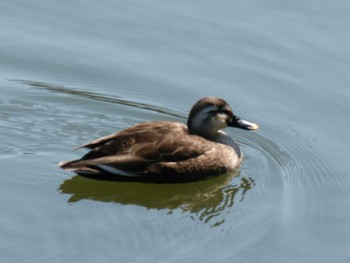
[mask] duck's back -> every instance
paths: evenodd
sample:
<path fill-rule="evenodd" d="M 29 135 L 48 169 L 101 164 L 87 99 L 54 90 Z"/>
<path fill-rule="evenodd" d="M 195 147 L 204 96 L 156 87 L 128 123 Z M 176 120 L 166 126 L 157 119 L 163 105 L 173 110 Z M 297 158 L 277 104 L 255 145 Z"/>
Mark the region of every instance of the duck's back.
<path fill-rule="evenodd" d="M 136 156 L 143 159 L 149 163 L 152 163 L 162 161 L 178 161 L 194 157 L 204 153 L 206 149 L 203 144 L 199 144 L 199 140 L 193 140 L 193 135 L 189 134 L 186 126 L 180 123 L 160 121 L 158 122 L 148 122 L 136 125 L 126 129 L 118 133 L 107 136 L 83 145 L 77 148 L 87 148 L 94 149 L 81 158 L 85 160 L 104 156 L 117 155 L 125 155 Z"/>

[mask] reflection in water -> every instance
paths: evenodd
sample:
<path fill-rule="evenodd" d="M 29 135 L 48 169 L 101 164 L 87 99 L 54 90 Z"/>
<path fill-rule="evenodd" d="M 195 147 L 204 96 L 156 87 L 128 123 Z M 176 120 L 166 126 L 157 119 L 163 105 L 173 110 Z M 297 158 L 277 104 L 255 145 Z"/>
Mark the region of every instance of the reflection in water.
<path fill-rule="evenodd" d="M 170 214 L 174 209 L 180 209 L 184 212 L 188 212 L 194 215 L 191 217 L 205 223 L 211 222 L 211 226 L 217 226 L 224 222 L 224 219 L 218 219 L 223 211 L 233 206 L 234 203 L 243 200 L 246 192 L 254 186 L 254 181 L 250 178 L 240 178 L 237 184 L 232 184 L 232 178 L 239 176 L 238 172 L 229 174 L 197 182 L 182 184 L 158 184 L 146 183 L 124 182 L 113 182 L 94 180 L 76 176 L 63 182 L 59 189 L 63 193 L 72 195 L 67 202 L 71 203 L 86 199 L 98 201 L 119 203 L 125 205 L 133 204 L 145 207 L 149 209 L 168 209 Z"/>

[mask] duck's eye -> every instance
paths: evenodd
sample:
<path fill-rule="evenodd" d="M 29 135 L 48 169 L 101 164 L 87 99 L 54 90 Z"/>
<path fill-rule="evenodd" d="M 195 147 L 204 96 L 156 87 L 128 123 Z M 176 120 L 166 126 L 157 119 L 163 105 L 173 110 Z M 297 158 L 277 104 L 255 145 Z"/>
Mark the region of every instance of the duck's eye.
<path fill-rule="evenodd" d="M 221 113 L 223 113 L 228 114 L 229 112 L 229 111 L 224 109 L 219 111 Z"/>
<path fill-rule="evenodd" d="M 209 115 L 214 116 L 218 114 L 224 114 L 230 116 L 232 115 L 231 111 L 228 110 L 224 108 L 218 108 L 220 109 L 217 109 L 213 110 L 215 109 L 208 111 L 208 113 Z"/>
<path fill-rule="evenodd" d="M 211 115 L 224 114 L 228 114 L 228 111 L 226 110 L 222 110 L 218 109 L 220 110 L 215 110 L 209 111 L 210 116 Z"/>
<path fill-rule="evenodd" d="M 220 109 L 219 108 L 218 113 L 223 113 L 227 115 L 230 115 L 230 111 L 226 109 Z"/>

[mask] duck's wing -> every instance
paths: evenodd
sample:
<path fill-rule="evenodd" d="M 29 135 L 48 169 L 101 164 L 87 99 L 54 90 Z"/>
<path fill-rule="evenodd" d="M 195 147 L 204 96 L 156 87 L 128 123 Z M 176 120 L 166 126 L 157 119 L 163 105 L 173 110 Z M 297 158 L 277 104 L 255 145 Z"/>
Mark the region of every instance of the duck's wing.
<path fill-rule="evenodd" d="M 142 132 L 145 130 L 146 123 L 138 125 L 134 126 L 133 126 L 124 130 L 120 132 L 108 135 L 78 146 L 73 149 L 74 151 L 83 148 L 94 149 L 98 147 L 106 144 L 111 141 L 115 140 L 117 141 L 121 141 L 124 136 L 129 135 L 134 135 L 135 133 Z"/>
<path fill-rule="evenodd" d="M 161 162 L 173 162 L 182 161 L 202 155 L 207 150 L 197 140 L 193 140 L 193 135 L 189 135 L 186 126 L 181 124 L 168 122 L 157 122 L 155 123 L 146 123 L 135 126 L 115 134 L 110 135 L 80 146 L 80 147 L 91 148 L 93 149 L 85 155 L 79 160 L 60 163 L 61 168 L 75 172 L 98 173 L 102 170 L 105 172 L 131 176 L 139 175 L 146 172 L 149 165 Z"/>
<path fill-rule="evenodd" d="M 95 140 L 89 142 L 82 145 L 80 145 L 74 148 L 73 151 L 83 148 L 93 149 L 102 145 L 116 138 L 116 136 L 117 138 L 119 133 L 115 133 L 115 134 L 108 135 Z"/>

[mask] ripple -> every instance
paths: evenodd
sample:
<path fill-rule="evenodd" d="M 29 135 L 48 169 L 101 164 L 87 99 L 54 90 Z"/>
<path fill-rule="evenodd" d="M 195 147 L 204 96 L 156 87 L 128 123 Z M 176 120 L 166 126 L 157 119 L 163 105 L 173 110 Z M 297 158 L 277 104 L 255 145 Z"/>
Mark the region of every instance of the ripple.
<path fill-rule="evenodd" d="M 61 193 L 72 195 L 67 202 L 74 203 L 84 199 L 128 205 L 135 205 L 149 209 L 162 210 L 168 211 L 170 215 L 180 211 L 185 214 L 195 222 L 217 227 L 238 231 L 252 224 L 267 226 L 271 223 L 271 213 L 279 211 L 281 222 L 289 224 L 295 215 L 293 211 L 299 211 L 299 217 L 310 215 L 310 211 L 300 207 L 297 201 L 303 198 L 315 203 L 314 208 L 313 221 L 321 214 L 325 216 L 330 216 L 318 201 L 316 197 L 331 189 L 333 195 L 341 195 L 338 190 L 343 178 L 337 166 L 325 161 L 322 154 L 316 146 L 321 143 L 290 127 L 276 123 L 259 121 L 261 129 L 256 132 L 250 132 L 226 129 L 240 143 L 244 153 L 245 159 L 240 169 L 236 173 L 191 184 L 181 185 L 154 185 L 150 184 L 98 182 L 78 177 L 74 177 L 63 182 L 59 189 Z M 112 133 L 111 129 L 121 129 L 132 123 L 142 115 L 141 121 L 154 118 L 150 113 L 160 114 L 164 118 L 184 121 L 185 115 L 174 110 L 105 94 L 101 94 L 37 81 L 15 80 L 38 90 L 44 90 L 59 95 L 67 95 L 71 98 L 77 98 L 88 101 L 92 100 L 100 103 L 97 111 L 88 110 L 95 105 L 72 110 L 72 106 L 49 103 L 51 101 L 38 102 L 33 105 L 20 105 L 20 101 L 16 102 L 19 108 L 29 109 L 46 114 L 37 126 L 28 126 L 32 138 L 40 139 L 35 134 L 46 134 L 46 140 L 51 140 L 53 135 L 67 138 L 65 144 L 74 145 L 81 142 L 82 138 L 91 139 L 92 134 L 99 135 L 100 131 L 96 132 L 96 122 L 105 127 L 105 133 Z M 110 103 L 116 105 L 119 112 L 126 108 L 137 109 L 138 113 L 126 112 L 122 116 L 128 116 L 131 120 L 127 121 L 123 117 L 118 121 L 118 116 L 106 113 L 110 108 L 102 108 Z M 325 173 L 332 173 L 333 179 L 329 180 Z M 10 154 L 10 145 L 4 145 L 6 151 Z M 8 105 L 12 105 L 14 101 L 10 101 Z M 311 195 L 315 191 L 319 195 Z M 25 124 L 26 120 L 20 119 Z M 258 234 L 253 237 L 258 238 Z M 259 234 L 263 235 L 264 231 Z"/>
<path fill-rule="evenodd" d="M 255 172 L 253 177 L 256 183 L 255 189 L 249 196 L 254 197 L 253 204 L 255 215 L 254 223 L 263 222 L 263 228 L 279 228 L 280 236 L 275 238 L 275 247 L 286 251 L 291 247 L 307 245 L 314 241 L 315 237 L 323 239 L 322 233 L 326 226 L 330 228 L 329 224 L 346 218 L 350 219 L 350 213 L 348 209 L 343 209 L 350 206 L 348 201 L 344 199 L 348 190 L 344 186 L 349 179 L 339 167 L 345 167 L 337 164 L 336 160 L 331 160 L 330 156 L 336 156 L 331 147 L 327 147 L 327 140 L 316 140 L 301 128 L 297 129 L 272 123 L 265 124 L 261 122 L 261 133 L 254 133 L 244 134 L 238 138 L 245 148 L 254 158 L 248 157 L 242 168 L 242 175 L 244 176 L 245 165 L 249 165 L 250 173 L 256 170 L 252 162 L 259 161 L 259 157 L 265 159 L 271 165 L 264 166 L 263 179 L 258 177 L 258 171 Z M 258 199 L 263 197 L 273 209 L 268 209 L 264 206 L 265 211 L 259 211 L 258 206 L 264 203 Z M 260 235 L 255 235 L 255 239 L 266 239 L 267 232 Z M 334 225 L 333 229 L 334 233 L 341 234 L 341 230 Z M 281 243 L 283 234 L 288 237 L 289 241 Z M 275 216 L 270 223 L 266 217 L 272 214 Z M 253 242 L 253 237 L 244 241 Z M 273 197 L 268 201 L 269 195 Z M 259 154 L 254 154 L 255 149 Z M 312 232 L 313 238 L 309 237 Z M 334 152 L 338 149 L 333 148 Z"/>
<path fill-rule="evenodd" d="M 124 205 L 137 205 L 148 209 L 165 210 L 170 214 L 180 211 L 188 215 L 193 221 L 215 227 L 226 225 L 230 228 L 237 229 L 237 225 L 243 227 L 250 223 L 261 224 L 269 218 L 270 209 L 262 211 L 260 207 L 266 207 L 260 203 L 270 203 L 272 199 L 280 199 L 283 183 L 283 178 L 295 172 L 295 163 L 291 156 L 277 144 L 257 133 L 235 131 L 235 137 L 242 146 L 245 156 L 245 160 L 241 168 L 235 173 L 189 184 L 173 185 L 160 185 L 118 182 L 110 182 L 96 181 L 76 176 L 63 182 L 59 189 L 61 193 L 72 195 L 67 202 L 75 203 L 81 200 L 90 200 L 116 203 Z M 106 94 L 100 94 L 34 81 L 24 81 L 19 81 L 40 90 L 44 90 L 59 94 L 66 94 L 84 99 L 116 104 L 122 107 L 130 107 L 140 109 L 142 113 L 153 112 L 160 113 L 168 118 L 185 119 L 183 115 L 172 110 L 142 103 L 135 102 Z M 60 111 L 65 114 L 65 119 L 60 125 L 68 125 L 70 119 L 69 115 L 73 113 L 75 119 L 77 114 L 86 115 L 91 120 L 91 114 L 84 111 L 77 113 L 66 111 Z M 109 122 L 115 123 L 109 115 L 96 115 L 96 121 L 107 127 Z M 235 217 L 235 212 L 241 215 L 240 221 L 235 221 L 236 227 L 229 223 L 231 216 Z M 70 126 L 70 136 L 75 135 L 74 140 L 78 141 L 78 130 L 72 135 L 72 122 Z M 84 127 L 89 132 L 95 129 L 92 123 L 91 127 Z M 260 215 L 254 217 L 254 211 Z M 275 203 L 270 207 L 276 207 Z"/>
<path fill-rule="evenodd" d="M 304 131 L 290 128 L 284 135 L 288 141 L 293 141 L 292 145 L 284 142 L 284 146 L 288 152 L 298 160 L 295 164 L 295 172 L 286 174 L 285 180 L 287 188 L 284 194 L 283 206 L 281 208 L 281 220 L 285 225 L 285 229 L 289 229 L 291 225 L 299 225 L 301 229 L 307 228 L 309 232 L 314 232 L 315 235 L 319 235 L 322 231 L 324 226 L 341 218 L 350 218 L 349 210 L 344 208 L 349 207 L 349 203 L 343 198 L 347 195 L 348 190 L 345 186 L 349 181 L 349 177 L 345 176 L 346 172 L 341 170 L 340 166 L 331 157 L 337 155 L 332 152 L 332 148 L 327 146 L 327 140 L 316 140 Z M 309 238 L 305 237 L 304 242 L 310 242 Z"/>
<path fill-rule="evenodd" d="M 183 116 L 179 114 L 174 111 L 161 107 L 144 103 L 131 101 L 132 100 L 123 99 L 114 95 L 110 94 L 102 94 L 94 92 L 81 90 L 80 89 L 70 88 L 61 85 L 57 85 L 38 81 L 27 80 L 13 79 L 10 81 L 15 81 L 24 84 L 29 85 L 35 88 L 57 93 L 60 94 L 66 94 L 79 97 L 91 100 L 100 101 L 104 102 L 117 104 L 142 109 L 148 111 L 153 111 L 174 117 L 183 118 Z"/>

